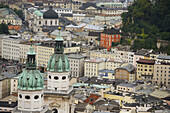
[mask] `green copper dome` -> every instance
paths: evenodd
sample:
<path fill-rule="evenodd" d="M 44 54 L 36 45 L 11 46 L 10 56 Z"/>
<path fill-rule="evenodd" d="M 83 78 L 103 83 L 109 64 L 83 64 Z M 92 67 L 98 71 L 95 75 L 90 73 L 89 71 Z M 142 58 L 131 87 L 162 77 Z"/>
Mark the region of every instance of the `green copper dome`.
<path fill-rule="evenodd" d="M 59 31 L 58 35 L 55 40 L 56 41 L 54 51 L 55 51 L 54 53 L 50 58 L 48 62 L 47 69 L 47 71 L 61 72 L 65 72 L 70 71 L 70 66 L 68 58 L 64 53 L 63 55 L 64 50 L 63 43 L 63 38 L 61 36 L 60 32 L 60 28 L 59 26 Z"/>
<path fill-rule="evenodd" d="M 18 89 L 23 90 L 42 90 L 44 87 L 44 80 L 39 70 L 31 70 L 25 69 L 27 70 L 24 70 L 21 74 L 19 78 L 18 87 Z"/>
<path fill-rule="evenodd" d="M 48 62 L 47 69 L 49 71 L 59 72 L 63 72 L 70 71 L 70 66 L 68 58 L 65 54 L 56 54 L 54 53 L 50 58 Z"/>
<path fill-rule="evenodd" d="M 35 59 L 36 53 L 33 48 L 31 44 L 30 50 L 27 52 L 27 56 L 26 69 L 20 74 L 18 84 L 18 89 L 23 90 L 42 90 L 44 87 L 44 80 L 39 70 L 36 69 L 36 64 Z"/>

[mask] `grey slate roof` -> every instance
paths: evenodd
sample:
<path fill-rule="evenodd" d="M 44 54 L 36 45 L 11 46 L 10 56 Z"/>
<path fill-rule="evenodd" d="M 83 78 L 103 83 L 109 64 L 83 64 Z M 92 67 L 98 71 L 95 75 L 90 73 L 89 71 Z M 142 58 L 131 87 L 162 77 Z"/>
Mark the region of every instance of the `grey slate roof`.
<path fill-rule="evenodd" d="M 157 58 L 159 59 L 170 60 L 170 55 L 159 55 Z"/>
<path fill-rule="evenodd" d="M 93 7 L 99 9 L 103 9 L 101 8 L 96 6 L 96 4 L 91 2 L 86 2 L 88 3 L 85 3 L 78 9 L 83 10 L 84 10 L 89 7 Z"/>
<path fill-rule="evenodd" d="M 8 79 L 18 76 L 16 74 L 8 73 L 9 72 L 5 72 L 1 74 L 0 75 L 0 81 L 5 80 L 3 79 Z"/>
<path fill-rule="evenodd" d="M 59 21 L 65 26 L 70 25 L 71 24 L 77 26 L 77 24 L 72 21 L 68 20 L 67 18 L 61 17 L 60 16 Z"/>
<path fill-rule="evenodd" d="M 134 70 L 134 66 L 131 64 L 127 65 L 126 66 L 117 68 L 118 69 L 124 69 L 128 71 L 128 72 L 132 72 Z"/>
<path fill-rule="evenodd" d="M 125 83 L 120 83 L 122 84 L 118 84 L 118 86 L 129 87 L 133 88 L 133 87 L 137 86 L 137 84 Z"/>
<path fill-rule="evenodd" d="M 80 54 L 71 54 L 67 56 L 69 57 L 67 58 L 79 59 L 81 59 L 85 57 L 86 56 L 84 56 Z"/>
<path fill-rule="evenodd" d="M 18 77 L 16 76 L 18 75 L 10 73 L 6 72 L 2 73 L 2 75 L 6 76 L 8 78 Z"/>

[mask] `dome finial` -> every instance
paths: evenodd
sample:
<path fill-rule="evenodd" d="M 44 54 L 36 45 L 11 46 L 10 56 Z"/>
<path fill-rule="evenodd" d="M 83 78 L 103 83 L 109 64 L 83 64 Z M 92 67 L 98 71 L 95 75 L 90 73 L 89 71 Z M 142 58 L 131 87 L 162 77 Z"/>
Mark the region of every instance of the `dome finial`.
<path fill-rule="evenodd" d="M 31 47 L 32 45 L 33 39 L 31 37 L 30 41 L 31 43 Z"/>
<path fill-rule="evenodd" d="M 61 27 L 59 25 L 58 30 L 61 30 Z"/>

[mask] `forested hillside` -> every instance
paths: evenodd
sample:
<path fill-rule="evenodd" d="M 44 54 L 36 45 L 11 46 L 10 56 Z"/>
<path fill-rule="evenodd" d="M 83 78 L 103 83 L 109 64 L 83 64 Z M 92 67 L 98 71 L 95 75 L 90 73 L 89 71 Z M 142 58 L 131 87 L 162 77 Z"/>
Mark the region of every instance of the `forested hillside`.
<path fill-rule="evenodd" d="M 170 45 L 166 47 L 158 49 L 157 50 L 156 43 L 157 39 L 159 38 L 163 40 L 167 40 L 170 41 L 170 0 L 136 0 L 133 5 L 128 7 L 128 12 L 122 14 L 123 24 L 122 31 L 127 33 L 128 32 L 131 34 L 134 39 L 134 45 L 130 48 L 135 49 L 139 49 L 144 48 L 149 49 L 153 49 L 156 51 L 160 51 L 160 49 L 170 54 Z"/>

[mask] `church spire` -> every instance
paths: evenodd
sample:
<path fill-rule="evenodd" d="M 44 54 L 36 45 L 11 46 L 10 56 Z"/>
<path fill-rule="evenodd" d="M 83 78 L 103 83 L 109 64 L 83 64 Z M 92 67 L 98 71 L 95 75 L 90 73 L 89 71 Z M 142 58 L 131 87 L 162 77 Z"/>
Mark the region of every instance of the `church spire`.
<path fill-rule="evenodd" d="M 33 70 L 37 69 L 36 68 L 36 60 L 35 62 L 36 52 L 35 53 L 34 48 L 32 46 L 32 41 L 34 40 L 30 39 L 31 45 L 29 51 L 27 52 L 27 56 L 26 69 Z"/>
<path fill-rule="evenodd" d="M 63 45 L 63 37 L 62 39 L 60 31 L 61 27 L 58 27 L 59 32 L 56 38 L 55 39 L 56 43 L 55 44 L 55 49 L 54 50 L 55 54 L 63 54 L 64 50 Z"/>

